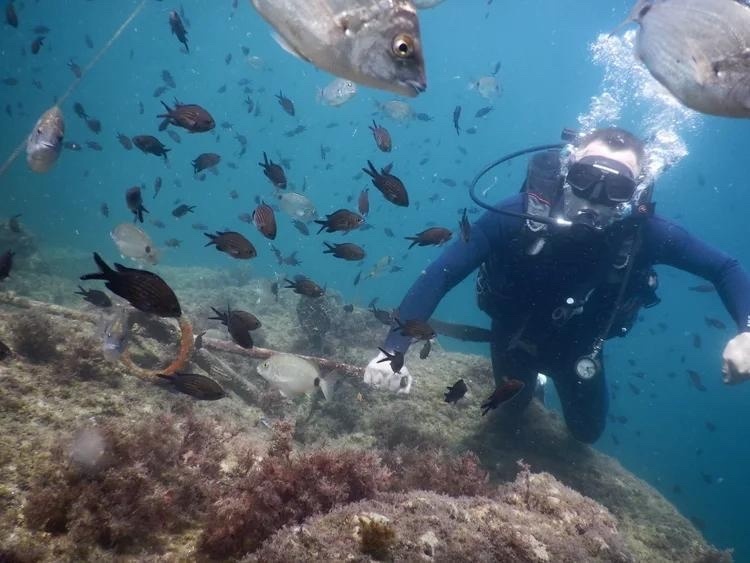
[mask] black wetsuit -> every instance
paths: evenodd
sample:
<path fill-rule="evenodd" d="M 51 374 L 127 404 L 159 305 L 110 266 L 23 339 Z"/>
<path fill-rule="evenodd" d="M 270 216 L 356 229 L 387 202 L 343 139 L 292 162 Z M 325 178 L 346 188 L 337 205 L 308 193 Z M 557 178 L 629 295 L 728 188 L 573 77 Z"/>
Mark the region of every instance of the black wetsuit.
<path fill-rule="evenodd" d="M 427 320 L 445 294 L 473 271 L 481 267 L 478 284 L 479 306 L 492 317 L 492 362 L 496 382 L 508 378 L 520 379 L 526 383 L 522 392 L 503 408 L 522 410 L 532 398 L 538 371 L 552 377 L 561 400 L 566 421 L 573 435 L 581 441 L 594 442 L 605 428 L 608 396 L 604 372 L 589 380 L 580 380 L 573 369 L 578 358 L 591 352 L 594 341 L 602 333 L 612 312 L 622 278 L 614 267 L 629 231 L 627 220 L 617 223 L 603 234 L 575 239 L 560 229 L 560 236 L 550 236 L 538 255 L 529 256 L 526 251 L 529 241 L 524 220 L 488 211 L 472 227 L 469 241 L 456 240 L 429 266 L 408 291 L 398 309 L 400 318 Z M 668 265 L 701 277 L 714 284 L 725 306 L 741 332 L 750 330 L 750 278 L 736 260 L 695 238 L 680 227 L 655 214 L 640 218 L 640 245 L 625 294 L 627 302 L 648 289 L 644 286 L 652 265 Z M 564 304 L 567 297 L 589 294 L 581 312 L 562 322 L 553 320 L 553 313 Z M 395 330 L 389 334 L 384 349 L 405 352 L 411 341 Z M 525 211 L 525 194 L 517 194 L 499 205 L 515 213 Z M 619 318 L 608 338 L 622 329 Z"/>

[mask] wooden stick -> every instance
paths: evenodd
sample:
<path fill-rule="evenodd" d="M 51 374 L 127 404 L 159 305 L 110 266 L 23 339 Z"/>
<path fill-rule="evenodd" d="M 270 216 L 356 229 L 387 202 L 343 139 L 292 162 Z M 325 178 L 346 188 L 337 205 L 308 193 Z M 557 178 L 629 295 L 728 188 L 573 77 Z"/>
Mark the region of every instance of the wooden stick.
<path fill-rule="evenodd" d="M 47 314 L 81 322 L 96 324 L 98 320 L 98 316 L 92 313 L 34 300 L 19 296 L 12 292 L 0 292 L 0 304 L 25 309 L 37 310 Z M 243 349 L 230 341 L 207 338 L 203 338 L 203 345 L 206 349 L 239 355 L 255 359 L 266 359 L 281 352 L 275 350 L 255 347 L 251 349 Z M 364 368 L 326 358 L 294 354 L 316 364 L 325 371 L 336 371 L 343 375 L 354 377 L 362 377 Z"/>

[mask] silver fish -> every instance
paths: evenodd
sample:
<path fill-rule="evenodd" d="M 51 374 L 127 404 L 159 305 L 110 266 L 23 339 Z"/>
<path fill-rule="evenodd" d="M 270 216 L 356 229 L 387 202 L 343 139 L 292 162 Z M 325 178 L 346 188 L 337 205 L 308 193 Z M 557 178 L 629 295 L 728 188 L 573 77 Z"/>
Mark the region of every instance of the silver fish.
<path fill-rule="evenodd" d="M 154 265 L 159 262 L 160 255 L 150 236 L 142 229 L 130 223 L 123 223 L 118 225 L 111 231 L 110 236 L 117 246 L 119 251 L 122 256 L 129 258 L 142 265 L 148 264 Z"/>
<path fill-rule="evenodd" d="M 279 43 L 288 51 L 324 70 L 363 85 L 395 92 L 407 96 L 414 96 L 426 89 L 426 82 L 418 17 L 412 0 L 252 0 L 253 5 L 279 35 Z"/>
<path fill-rule="evenodd" d="M 260 375 L 273 386 L 277 388 L 284 397 L 295 397 L 313 392 L 316 387 L 320 388 L 326 399 L 330 399 L 333 389 L 332 380 L 323 379 L 317 366 L 306 359 L 290 354 L 279 353 L 273 355 L 258 365 L 257 370 Z"/>
<path fill-rule="evenodd" d="M 121 307 L 115 314 L 103 320 L 101 327 L 102 345 L 102 351 L 105 358 L 111 361 L 118 360 L 126 348 L 131 326 L 130 317 L 130 310 Z"/>
<path fill-rule="evenodd" d="M 59 156 L 62 148 L 65 129 L 63 114 L 58 106 L 53 106 L 44 113 L 39 119 L 28 137 L 26 146 L 27 162 L 31 170 L 38 173 L 46 173 L 53 167 Z"/>
<path fill-rule="evenodd" d="M 652 75 L 686 106 L 702 113 L 734 117 L 750 117 L 750 7 L 746 3 L 734 0 L 638 0 L 628 19 L 641 25 L 636 40 L 636 53 Z"/>
<path fill-rule="evenodd" d="M 321 103 L 328 106 L 337 107 L 344 104 L 356 94 L 357 90 L 356 85 L 351 81 L 340 78 L 336 78 L 325 87 L 319 90 L 317 100 Z"/>

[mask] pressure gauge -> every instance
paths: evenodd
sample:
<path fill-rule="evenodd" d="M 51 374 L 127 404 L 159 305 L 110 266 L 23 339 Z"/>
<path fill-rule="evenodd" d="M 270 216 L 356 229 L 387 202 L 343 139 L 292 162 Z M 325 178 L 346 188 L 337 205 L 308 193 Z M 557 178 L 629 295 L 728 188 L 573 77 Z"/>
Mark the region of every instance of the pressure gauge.
<path fill-rule="evenodd" d="M 595 357 L 589 356 L 583 356 L 576 361 L 575 368 L 577 374 L 580 379 L 589 380 L 598 374 L 601 367 L 599 362 Z"/>

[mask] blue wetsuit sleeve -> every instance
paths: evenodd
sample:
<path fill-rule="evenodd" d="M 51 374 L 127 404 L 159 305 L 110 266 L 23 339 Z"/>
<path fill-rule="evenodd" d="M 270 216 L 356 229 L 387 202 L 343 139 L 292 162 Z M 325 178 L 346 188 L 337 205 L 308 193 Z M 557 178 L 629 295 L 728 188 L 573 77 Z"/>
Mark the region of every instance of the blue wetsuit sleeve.
<path fill-rule="evenodd" d="M 691 235 L 685 229 L 662 218 L 655 217 L 649 222 L 653 238 L 650 242 L 654 244 L 655 262 L 671 266 L 696 275 L 712 283 L 715 287 L 725 307 L 736 323 L 740 332 L 750 331 L 750 277 L 737 260 Z"/>
<path fill-rule="evenodd" d="M 501 242 L 504 216 L 493 212 L 487 212 L 472 226 L 468 242 L 464 242 L 457 233 L 456 239 L 445 249 L 441 255 L 426 268 L 407 292 L 398 309 L 399 318 L 403 320 L 415 319 L 425 321 L 430 317 L 445 294 L 473 272 L 488 256 L 493 248 L 497 249 Z M 410 338 L 402 335 L 396 330 L 391 330 L 384 345 L 385 350 L 406 352 L 410 344 Z"/>

